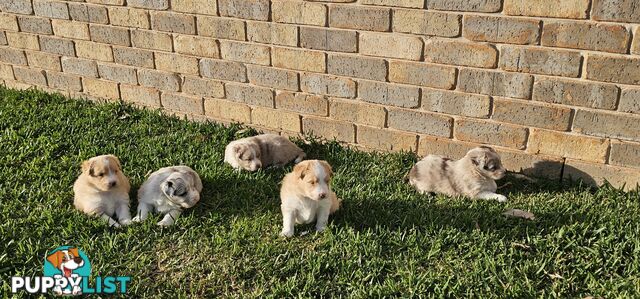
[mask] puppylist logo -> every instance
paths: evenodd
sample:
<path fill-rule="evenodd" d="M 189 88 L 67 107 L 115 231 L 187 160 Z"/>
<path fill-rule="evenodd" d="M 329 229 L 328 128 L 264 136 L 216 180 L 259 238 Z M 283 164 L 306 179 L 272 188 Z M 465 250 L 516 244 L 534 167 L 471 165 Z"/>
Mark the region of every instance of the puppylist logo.
<path fill-rule="evenodd" d="M 131 280 L 129 276 L 105 277 L 96 277 L 90 282 L 91 264 L 86 254 L 81 250 L 75 247 L 69 246 L 61 246 L 47 253 L 44 262 L 43 276 L 39 277 L 21 277 L 19 276 L 11 278 L 11 287 L 12 293 L 16 293 L 20 291 L 25 291 L 32 294 L 53 292 L 58 295 L 104 294 L 126 293 L 127 289 L 127 285 Z"/>

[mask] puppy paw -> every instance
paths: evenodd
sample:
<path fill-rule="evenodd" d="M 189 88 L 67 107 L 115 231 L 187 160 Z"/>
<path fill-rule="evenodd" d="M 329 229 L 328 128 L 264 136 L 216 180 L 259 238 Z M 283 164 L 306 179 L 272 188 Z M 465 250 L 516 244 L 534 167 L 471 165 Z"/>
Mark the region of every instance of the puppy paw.
<path fill-rule="evenodd" d="M 326 230 L 326 227 L 316 227 L 316 232 L 320 233 Z"/>
<path fill-rule="evenodd" d="M 294 233 L 293 231 L 282 231 L 280 234 L 280 236 L 288 238 L 293 237 Z"/>
<path fill-rule="evenodd" d="M 142 221 L 140 217 L 141 216 L 136 216 L 130 221 L 133 222 L 140 222 Z"/>
<path fill-rule="evenodd" d="M 120 225 L 125 226 L 129 225 L 133 222 L 132 221 L 131 219 L 123 219 L 119 221 Z"/>
<path fill-rule="evenodd" d="M 506 196 L 498 194 L 496 194 L 495 199 L 496 200 L 498 200 L 496 201 L 503 203 L 508 201 L 506 200 L 508 200 Z"/>
<path fill-rule="evenodd" d="M 162 220 L 157 223 L 158 226 L 167 227 L 172 225 L 173 223 L 169 221 Z"/>
<path fill-rule="evenodd" d="M 121 226 L 119 223 L 115 222 L 113 223 L 109 226 L 116 228 L 120 228 Z"/>

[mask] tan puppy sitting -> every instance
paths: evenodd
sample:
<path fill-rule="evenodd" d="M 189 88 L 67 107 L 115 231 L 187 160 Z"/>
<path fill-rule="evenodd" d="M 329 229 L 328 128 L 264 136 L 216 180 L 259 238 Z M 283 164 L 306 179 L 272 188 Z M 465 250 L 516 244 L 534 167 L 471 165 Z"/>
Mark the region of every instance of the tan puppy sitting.
<path fill-rule="evenodd" d="M 409 174 L 409 183 L 422 193 L 433 192 L 453 196 L 462 195 L 477 199 L 492 199 L 502 202 L 506 202 L 508 198 L 503 195 L 496 194 L 497 186 L 495 181 L 504 177 L 506 171 L 502 165 L 499 155 L 490 147 L 482 146 L 471 150 L 461 159 L 456 161 L 443 157 L 435 155 L 428 155 L 416 164 L 411 170 Z"/>
<path fill-rule="evenodd" d="M 283 180 L 280 194 L 281 198 L 281 209 L 283 216 L 283 228 L 280 236 L 290 237 L 294 235 L 294 228 L 295 224 L 306 224 L 316 221 L 316 231 L 321 232 L 326 228 L 328 221 L 329 215 L 335 212 L 340 207 L 340 201 L 330 187 L 330 180 L 333 174 L 331 166 L 325 161 L 314 160 L 302 161 L 294 167 L 293 171 L 285 176 Z"/>
<path fill-rule="evenodd" d="M 98 216 L 107 221 L 111 226 L 118 227 L 130 224 L 131 220 L 129 209 L 129 198 L 130 184 L 128 179 L 122 172 L 120 161 L 116 156 L 110 155 L 102 155 L 90 159 L 82 163 L 82 173 L 74 184 L 74 204 L 77 209 L 87 214 L 94 216 Z M 112 216 L 117 216 L 118 221 L 114 220 Z"/>
<path fill-rule="evenodd" d="M 146 182 L 142 185 L 138 191 L 138 199 L 139 203 L 136 216 L 133 221 L 142 221 L 146 219 L 149 212 L 155 210 L 164 215 L 163 219 L 156 224 L 163 226 L 171 226 L 184 209 L 192 207 L 200 200 L 200 193 L 203 187 L 200 177 L 194 170 L 187 166 L 173 166 L 160 169 L 150 175 Z"/>
<path fill-rule="evenodd" d="M 250 171 L 254 171 L 271 165 L 282 166 L 290 162 L 295 159 L 295 163 L 300 162 L 305 157 L 305 153 L 297 146 L 287 138 L 276 134 L 263 134 L 255 136 L 236 140 L 227 145 L 225 152 L 225 156 L 224 161 L 236 169 L 244 169 Z"/>

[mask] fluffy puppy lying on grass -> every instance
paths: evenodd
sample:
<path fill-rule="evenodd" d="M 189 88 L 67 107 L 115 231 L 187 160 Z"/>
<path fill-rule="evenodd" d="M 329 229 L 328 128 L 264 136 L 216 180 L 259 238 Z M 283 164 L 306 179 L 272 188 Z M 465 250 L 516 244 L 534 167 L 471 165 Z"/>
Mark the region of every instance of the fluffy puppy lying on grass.
<path fill-rule="evenodd" d="M 281 236 L 290 237 L 294 235 L 294 228 L 295 224 L 306 224 L 316 221 L 316 231 L 321 232 L 326 228 L 329 216 L 339 209 L 340 201 L 330 187 L 330 180 L 333 174 L 331 166 L 325 161 L 315 160 L 302 161 L 294 167 L 293 171 L 285 176 L 283 180 L 280 194 L 281 200 L 281 209 L 283 216 L 283 225 Z"/>
<path fill-rule="evenodd" d="M 200 193 L 203 187 L 200 177 L 194 170 L 187 166 L 173 166 L 160 169 L 150 175 L 146 182 L 142 185 L 138 191 L 138 198 L 139 204 L 137 210 L 137 216 L 132 220 L 137 222 L 145 220 L 148 216 L 149 212 L 154 210 L 164 214 L 163 219 L 156 224 L 162 226 L 171 226 L 184 209 L 192 207 L 200 200 Z"/>
<path fill-rule="evenodd" d="M 82 163 L 82 173 L 75 182 L 73 187 L 74 191 L 74 204 L 77 209 L 89 215 L 100 217 L 108 222 L 112 226 L 117 227 L 130 224 L 131 220 L 129 209 L 129 196 L 130 184 L 128 179 L 123 173 L 119 159 L 113 155 L 103 155 L 88 159 Z M 113 216 L 117 216 L 118 221 L 114 220 Z"/>
<path fill-rule="evenodd" d="M 244 169 L 250 171 L 254 171 L 271 165 L 282 166 L 290 162 L 295 159 L 295 163 L 300 162 L 305 157 L 305 153 L 297 146 L 287 138 L 276 134 L 263 134 L 255 136 L 236 140 L 227 145 L 225 152 L 225 156 L 224 161 L 236 169 Z"/>
<path fill-rule="evenodd" d="M 466 155 L 461 159 L 456 161 L 443 157 L 435 155 L 428 155 L 416 164 L 411 170 L 409 174 L 409 183 L 422 193 L 434 192 L 452 196 L 462 195 L 477 199 L 492 199 L 501 202 L 507 202 L 507 196 L 496 194 L 497 186 L 495 181 L 504 177 L 506 171 L 502 165 L 500 157 L 491 147 L 481 146 L 468 151 Z"/>

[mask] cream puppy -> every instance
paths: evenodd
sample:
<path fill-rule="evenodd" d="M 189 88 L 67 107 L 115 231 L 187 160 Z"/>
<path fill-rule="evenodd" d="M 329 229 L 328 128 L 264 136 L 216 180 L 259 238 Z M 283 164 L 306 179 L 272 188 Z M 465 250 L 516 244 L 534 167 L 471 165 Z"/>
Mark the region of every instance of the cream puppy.
<path fill-rule="evenodd" d="M 163 219 L 156 224 L 162 226 L 171 226 L 184 209 L 192 207 L 200 200 L 200 193 L 203 187 L 200 177 L 194 170 L 187 166 L 173 166 L 162 168 L 151 174 L 147 180 L 138 191 L 138 198 L 139 204 L 137 210 L 137 216 L 132 220 L 136 222 L 145 220 L 148 216 L 149 212 L 155 210 L 164 215 Z"/>
<path fill-rule="evenodd" d="M 331 167 L 326 161 L 312 160 L 308 160 L 299 163 L 294 167 L 293 171 L 285 176 L 283 180 L 280 194 L 281 200 L 281 209 L 283 216 L 283 228 L 280 236 L 290 237 L 294 235 L 294 228 L 295 224 L 306 224 L 316 221 L 316 231 L 321 232 L 326 228 L 328 221 L 329 215 L 335 212 L 340 207 L 340 201 L 330 187 L 330 180 L 333 173 Z"/>
<path fill-rule="evenodd" d="M 102 155 L 90 159 L 82 163 L 82 172 L 74 184 L 74 204 L 77 209 L 87 214 L 94 216 L 98 216 L 107 221 L 109 225 L 116 227 L 130 224 L 131 220 L 129 209 L 129 198 L 130 184 L 128 179 L 122 172 L 120 161 L 116 156 L 110 155 Z M 118 221 L 114 220 L 113 216 L 117 216 Z"/>
<path fill-rule="evenodd" d="M 502 164 L 499 156 L 492 148 L 484 146 L 479 146 L 469 151 L 462 159 L 455 161 L 444 157 L 433 155 L 428 155 L 416 164 L 411 170 L 409 174 L 409 183 L 422 193 L 433 192 L 440 193 L 451 196 L 455 196 L 462 195 L 477 199 L 491 199 L 506 203 L 507 199 L 504 195 L 496 194 L 497 187 L 495 180 L 501 179 L 505 174 L 505 170 Z"/>
<path fill-rule="evenodd" d="M 295 159 L 295 163 L 300 162 L 305 157 L 305 153 L 297 146 L 287 138 L 276 134 L 263 134 L 255 136 L 236 140 L 227 145 L 225 152 L 225 156 L 224 161 L 236 169 L 244 169 L 250 171 L 254 171 L 271 165 L 282 166 L 290 162 Z"/>

